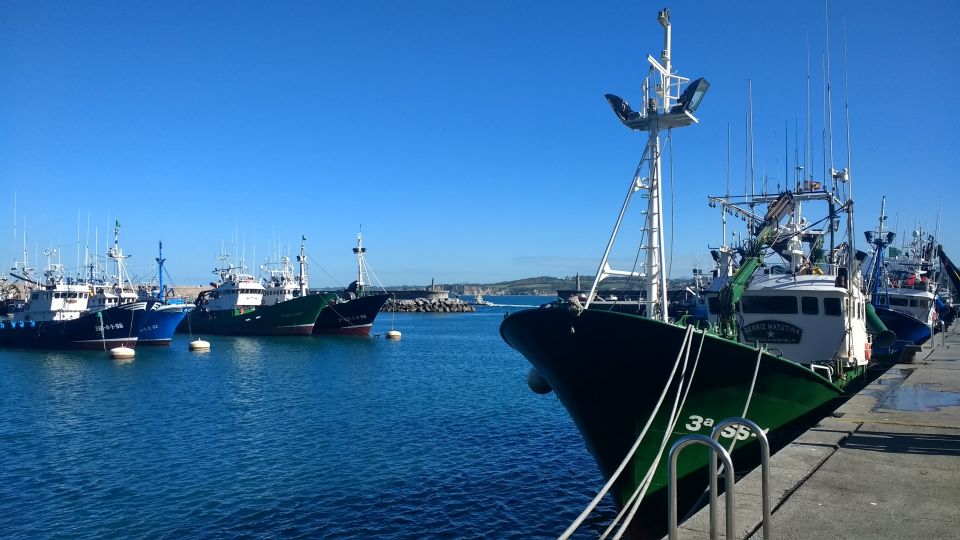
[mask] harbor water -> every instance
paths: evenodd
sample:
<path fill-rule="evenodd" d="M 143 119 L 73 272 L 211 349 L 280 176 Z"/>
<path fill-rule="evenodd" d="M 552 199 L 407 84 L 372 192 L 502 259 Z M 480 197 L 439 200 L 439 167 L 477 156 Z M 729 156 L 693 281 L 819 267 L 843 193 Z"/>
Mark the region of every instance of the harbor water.
<path fill-rule="evenodd" d="M 139 348 L 134 360 L 119 361 L 97 352 L 44 352 L 0 350 L 0 530 L 4 537 L 49 538 L 53 537 L 454 538 L 550 538 L 563 531 L 602 485 L 602 479 L 576 428 L 554 395 L 538 396 L 526 387 L 527 362 L 500 339 L 497 328 L 505 313 L 551 300 L 546 297 L 486 297 L 496 305 L 461 314 L 380 314 L 372 334 L 398 329 L 403 339 L 322 337 L 294 338 L 203 337 L 213 344 L 209 353 L 189 352 L 187 334 L 177 334 L 170 348 Z M 581 531 L 595 537 L 613 513 L 609 503 Z"/>

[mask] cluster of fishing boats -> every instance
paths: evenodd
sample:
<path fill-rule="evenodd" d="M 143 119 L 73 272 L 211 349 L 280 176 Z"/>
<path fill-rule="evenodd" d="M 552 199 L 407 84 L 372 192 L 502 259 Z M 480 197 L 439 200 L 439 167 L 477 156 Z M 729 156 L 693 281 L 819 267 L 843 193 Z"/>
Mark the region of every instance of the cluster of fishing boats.
<path fill-rule="evenodd" d="M 376 316 L 390 295 L 368 292 L 364 249 L 360 235 L 354 250 L 358 263 L 357 279 L 345 291 L 323 292 L 309 290 L 304 237 L 298 255 L 299 272 L 295 274 L 289 257 L 283 257 L 258 278 L 245 272 L 245 268 L 227 263 L 229 256 L 221 255 L 221 263 L 214 271 L 218 278 L 191 303 L 175 295 L 175 290 L 164 284 L 164 262 L 161 242 L 156 283 L 134 286 L 123 262 L 128 257 L 119 246 L 119 225 L 114 227 L 114 244 L 106 253 L 114 274 L 91 263 L 84 276 L 66 277 L 62 264 L 50 262 L 55 250 L 47 250 L 48 263 L 41 280 L 34 279 L 26 263 L 15 263 L 11 273 L 21 283 L 5 284 L 0 302 L 0 347 L 43 349 L 98 349 L 133 348 L 138 345 L 169 346 L 176 332 L 187 333 L 250 336 L 313 335 L 332 334 L 369 335 Z"/>
<path fill-rule="evenodd" d="M 528 385 L 537 393 L 554 393 L 574 421 L 607 482 L 592 504 L 561 537 L 568 538 L 605 493 L 611 493 L 620 511 L 614 524 L 631 537 L 661 537 L 667 531 L 668 450 L 688 435 L 711 435 L 712 427 L 727 418 L 746 417 L 762 428 L 771 442 L 790 436 L 798 426 L 827 414 L 881 356 L 896 356 L 919 346 L 951 322 L 955 314 L 949 289 L 960 290 L 960 275 L 933 236 L 918 229 L 909 244 L 893 251 L 894 233 L 886 229 L 883 207 L 877 230 L 865 233 L 872 253 L 855 249 L 853 187 L 850 167 L 835 169 L 831 155 L 820 180 L 802 166 L 779 192 L 708 197 L 708 206 L 721 209 L 722 236 L 726 243 L 728 217 L 744 221 L 747 230 L 741 241 L 710 248 L 716 266 L 695 295 L 694 305 L 680 311 L 669 301 L 663 211 L 663 132 L 699 123 L 694 115 L 710 85 L 703 78 L 692 81 L 675 73 L 672 65 L 670 12 L 662 9 L 657 16 L 666 36 L 660 58 L 647 57 L 651 69 L 642 86 L 642 107 L 636 111 L 623 99 L 609 93 L 606 98 L 620 122 L 632 130 L 647 132 L 647 143 L 589 292 L 564 293 L 553 303 L 508 315 L 499 327 L 502 338 L 529 361 Z M 695 507 L 708 483 L 708 452 L 696 448 L 678 456 L 676 472 L 682 511 Z M 610 261 L 632 197 L 645 198 L 641 244 L 632 269 L 613 269 Z M 758 437 L 747 425 L 723 430 L 719 435 L 733 456 L 757 455 Z M 601 287 L 610 276 L 643 288 L 635 297 Z"/>

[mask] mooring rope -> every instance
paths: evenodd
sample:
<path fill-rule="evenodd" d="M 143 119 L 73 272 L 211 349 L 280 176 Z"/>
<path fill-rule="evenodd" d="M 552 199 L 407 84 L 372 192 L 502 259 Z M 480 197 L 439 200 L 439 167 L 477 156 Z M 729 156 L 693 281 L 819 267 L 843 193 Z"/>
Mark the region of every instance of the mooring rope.
<path fill-rule="evenodd" d="M 678 386 L 677 397 L 679 397 L 682 390 L 683 397 L 679 401 L 679 407 L 676 399 L 669 421 L 656 456 L 652 461 L 641 483 L 628 503 L 624 505 L 624 509 L 619 514 L 616 521 L 610 526 L 601 538 L 605 538 L 607 534 L 616 524 L 625 510 L 629 508 L 629 512 L 614 538 L 618 540 L 624 535 L 635 516 L 652 482 L 656 469 L 662 458 L 663 453 L 679 419 L 693 383 L 698 366 L 706 336 L 705 330 L 701 335 L 701 339 L 695 359 L 690 373 L 689 380 L 684 389 L 684 381 L 686 377 L 682 378 Z M 690 352 L 688 347 L 687 355 Z"/>
<path fill-rule="evenodd" d="M 761 346 L 758 350 L 757 359 L 755 365 L 753 376 L 741 417 L 746 418 L 752 398 L 753 393 L 755 388 L 755 384 L 758 377 L 760 362 L 762 358 L 762 354 L 767 350 Z M 734 447 L 737 441 L 736 435 L 732 439 L 730 444 L 727 448 L 727 453 L 732 453 Z M 717 470 L 717 475 L 724 474 L 724 467 L 721 462 Z M 693 506 L 698 509 L 707 493 L 703 493 L 698 503 Z M 684 521 L 689 515 L 684 517 Z"/>
<path fill-rule="evenodd" d="M 559 536 L 557 540 L 566 540 L 572 535 L 607 493 L 631 460 L 634 454 L 639 447 L 661 406 L 671 385 L 684 354 L 692 340 L 693 326 L 688 326 L 671 374 L 661 393 L 657 403 L 640 434 L 620 464 L 603 487 L 583 511 L 565 531 Z"/>
<path fill-rule="evenodd" d="M 762 355 L 765 350 L 763 347 L 759 347 L 755 367 L 750 387 L 741 417 L 746 418 L 749 407 L 755 387 L 758 376 L 760 364 L 762 357 Z"/>

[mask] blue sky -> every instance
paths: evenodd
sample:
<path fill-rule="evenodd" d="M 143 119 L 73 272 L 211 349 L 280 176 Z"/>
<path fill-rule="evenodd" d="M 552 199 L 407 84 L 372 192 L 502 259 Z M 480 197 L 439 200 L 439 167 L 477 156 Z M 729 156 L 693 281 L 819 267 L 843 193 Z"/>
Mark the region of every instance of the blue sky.
<path fill-rule="evenodd" d="M 122 243 L 135 273 L 146 274 L 160 239 L 176 283 L 208 282 L 221 245 L 260 262 L 279 243 L 294 250 L 302 233 L 308 237 L 313 285 L 344 285 L 352 279 L 354 238 L 362 225 L 370 264 L 385 285 L 439 282 L 489 282 L 533 276 L 593 273 L 646 139 L 620 125 L 602 97 L 611 91 L 637 104 L 648 52 L 656 56 L 663 42 L 655 14 L 662 5 L 645 2 L 484 1 L 480 2 L 53 2 L 0 1 L 0 225 L 0 258 L 19 258 L 24 218 L 32 260 L 37 248 L 60 247 L 65 266 L 76 266 L 77 236 L 94 248 L 93 229 L 99 228 L 101 253 L 113 219 L 122 222 Z M 954 2 L 833 2 L 830 9 L 835 165 L 846 166 L 843 114 L 843 27 L 847 36 L 853 176 L 859 230 L 873 226 L 884 193 L 894 222 L 905 231 L 918 219 L 932 230 L 942 200 L 941 236 L 948 253 L 957 253 L 959 152 L 953 147 L 960 106 L 953 95 L 960 82 L 960 10 Z M 723 193 L 727 171 L 727 129 L 732 132 L 731 184 L 735 190 L 744 186 L 744 134 L 748 80 L 753 80 L 756 175 L 783 181 L 785 133 L 792 167 L 795 124 L 802 153 L 808 51 L 810 58 L 814 171 L 821 171 L 824 5 L 820 2 L 685 2 L 672 5 L 675 67 L 681 75 L 707 78 L 712 86 L 698 113 L 702 124 L 673 133 L 674 211 L 672 234 L 674 276 L 688 275 L 692 261 L 720 241 L 719 214 L 706 206 L 706 195 Z M 13 239 L 15 191 L 18 237 Z"/>

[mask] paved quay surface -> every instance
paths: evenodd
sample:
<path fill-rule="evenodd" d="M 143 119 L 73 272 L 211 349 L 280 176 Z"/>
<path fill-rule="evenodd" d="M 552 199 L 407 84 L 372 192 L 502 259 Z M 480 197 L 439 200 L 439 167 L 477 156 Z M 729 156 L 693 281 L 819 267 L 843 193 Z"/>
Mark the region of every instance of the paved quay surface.
<path fill-rule="evenodd" d="M 891 539 L 910 538 L 937 539 L 960 538 L 960 334 L 950 332 L 935 336 L 935 341 L 918 352 L 910 363 L 896 364 L 839 408 L 835 412 L 771 457 L 772 539 Z M 736 484 L 736 520 L 737 538 L 763 539 L 761 527 L 760 467 Z M 705 508 L 680 526 L 679 539 L 709 538 L 709 515 Z M 725 516 L 722 503 L 718 511 L 718 533 L 723 537 Z"/>

